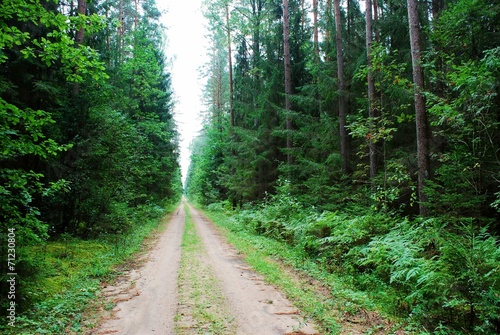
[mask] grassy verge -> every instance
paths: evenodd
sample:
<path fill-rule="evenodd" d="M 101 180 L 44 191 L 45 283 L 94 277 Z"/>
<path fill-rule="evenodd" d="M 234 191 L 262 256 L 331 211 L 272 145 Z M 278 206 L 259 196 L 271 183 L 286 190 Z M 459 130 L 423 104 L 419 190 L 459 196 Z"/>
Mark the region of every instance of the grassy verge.
<path fill-rule="evenodd" d="M 403 334 L 397 325 L 382 318 L 377 312 L 373 312 L 376 308 L 375 304 L 365 293 L 357 291 L 351 283 L 349 277 L 325 271 L 300 251 L 282 242 L 263 236 L 251 234 L 238 223 L 223 213 L 207 211 L 203 212 L 221 229 L 230 243 L 245 256 L 245 260 L 258 272 L 265 276 L 267 281 L 279 287 L 298 308 L 323 329 L 323 334 Z"/>
<path fill-rule="evenodd" d="M 88 314 L 90 309 L 97 310 L 101 302 L 99 298 L 101 281 L 112 281 L 133 257 L 137 252 L 141 250 L 145 241 L 155 230 L 160 229 L 167 220 L 168 215 L 160 220 L 161 214 L 157 211 L 153 213 L 146 213 L 127 235 L 114 236 L 88 241 L 65 236 L 56 241 L 49 242 L 44 245 L 25 248 L 21 251 L 30 267 L 24 269 L 25 276 L 19 275 L 20 292 L 18 302 L 22 308 L 16 316 L 15 327 L 8 327 L 4 323 L 0 325 L 0 332 L 7 335 L 42 334 L 81 334 L 87 328 L 91 328 L 98 317 Z M 174 205 L 167 209 L 167 213 L 173 212 Z"/>
<path fill-rule="evenodd" d="M 201 239 L 197 234 L 187 206 L 186 207 L 186 224 L 182 242 L 182 253 L 178 279 L 179 293 L 179 303 L 177 312 L 175 318 L 176 334 L 226 334 L 231 335 L 236 333 L 236 327 L 228 310 L 225 299 L 212 268 L 206 261 L 206 257 Z"/>

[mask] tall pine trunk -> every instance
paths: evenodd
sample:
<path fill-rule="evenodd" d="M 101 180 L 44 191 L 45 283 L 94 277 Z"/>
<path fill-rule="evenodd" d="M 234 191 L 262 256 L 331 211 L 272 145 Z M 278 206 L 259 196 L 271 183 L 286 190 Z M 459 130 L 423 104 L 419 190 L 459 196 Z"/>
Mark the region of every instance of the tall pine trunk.
<path fill-rule="evenodd" d="M 138 25 L 139 7 L 139 0 L 135 0 L 135 5 L 134 22 L 134 30 L 137 31 Z"/>
<path fill-rule="evenodd" d="M 326 45 L 325 62 L 328 63 L 330 62 L 330 54 L 332 46 L 331 39 L 330 27 L 332 26 L 331 23 L 331 10 L 332 6 L 331 1 L 333 0 L 326 0 L 326 22 L 325 37 Z"/>
<path fill-rule="evenodd" d="M 338 83 L 339 103 L 339 126 L 340 148 L 342 163 L 342 172 L 348 174 L 348 143 L 346 125 L 346 109 L 345 94 L 344 73 L 343 50 L 342 31 L 340 5 L 340 0 L 334 0 L 335 21 L 336 29 L 336 42 L 337 64 Z"/>
<path fill-rule="evenodd" d="M 379 9 L 378 0 L 373 0 L 373 19 L 375 23 L 375 25 L 378 21 L 378 13 Z M 377 42 L 381 41 L 380 40 L 379 35 L 379 30 L 377 29 L 372 29 L 374 30 L 375 40 Z M 372 25 L 373 27 L 373 24 Z"/>
<path fill-rule="evenodd" d="M 372 44 L 373 40 L 372 5 L 371 0 L 366 0 L 366 47 L 368 71 L 367 77 L 368 89 L 368 114 L 371 128 L 375 132 L 376 122 L 376 117 L 375 86 L 375 82 L 373 74 L 372 61 Z M 370 178 L 372 179 L 376 176 L 378 171 L 377 160 L 377 149 L 372 134 L 367 134 L 369 150 Z"/>
<path fill-rule="evenodd" d="M 313 0 L 313 40 L 315 56 L 317 61 L 319 61 L 320 56 L 319 43 L 318 22 L 318 0 Z"/>
<path fill-rule="evenodd" d="M 234 92 L 233 83 L 233 71 L 232 60 L 231 39 L 230 20 L 229 9 L 229 5 L 230 4 L 226 3 L 226 24 L 227 34 L 228 52 L 228 56 L 229 78 L 229 92 L 230 122 L 231 132 L 235 124 L 235 118 L 233 104 L 233 90 Z"/>
<path fill-rule="evenodd" d="M 421 216 L 428 216 L 428 210 L 425 204 L 427 201 L 427 196 L 425 192 L 426 179 L 428 178 L 430 172 L 429 149 L 429 134 L 424 96 L 422 94 L 424 87 L 423 69 L 421 63 L 421 40 L 418 13 L 417 0 L 407 0 L 410 38 L 411 48 L 415 102 L 416 122 L 417 148 L 418 170 L 418 183 L 419 211 Z"/>
<path fill-rule="evenodd" d="M 84 28 L 83 26 L 76 32 L 75 41 L 78 44 L 82 44 L 84 41 Z M 77 11 L 78 9 L 78 14 L 85 15 L 87 6 L 86 5 L 86 1 L 84 0 L 78 0 L 78 4 Z"/>
<path fill-rule="evenodd" d="M 284 50 L 284 60 L 285 82 L 285 109 L 287 114 L 286 119 L 287 138 L 286 142 L 287 150 L 287 161 L 291 166 L 292 160 L 292 153 L 291 155 L 292 143 L 291 135 L 292 127 L 292 122 L 291 118 L 289 114 L 292 108 L 290 98 L 291 93 L 292 95 L 291 67 L 290 41 L 290 24 L 289 20 L 290 16 L 289 11 L 289 5 L 288 0 L 283 0 L 283 28 Z"/>

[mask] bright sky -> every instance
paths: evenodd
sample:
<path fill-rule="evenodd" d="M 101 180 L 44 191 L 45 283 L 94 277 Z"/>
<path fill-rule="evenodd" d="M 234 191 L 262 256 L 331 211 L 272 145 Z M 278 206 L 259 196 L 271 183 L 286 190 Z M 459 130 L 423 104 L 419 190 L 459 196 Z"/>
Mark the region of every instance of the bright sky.
<path fill-rule="evenodd" d="M 200 112 L 203 110 L 202 101 L 203 78 L 200 78 L 199 69 L 206 61 L 207 50 L 206 45 L 204 19 L 201 10 L 201 0 L 157 0 L 157 4 L 160 10 L 167 10 L 163 15 L 163 22 L 167 29 L 166 33 L 168 42 L 166 54 L 168 58 L 172 63 L 171 71 L 172 79 L 172 86 L 176 97 L 175 116 L 181 138 L 181 167 L 184 181 L 186 177 L 190 155 L 189 146 L 192 140 L 201 128 Z"/>

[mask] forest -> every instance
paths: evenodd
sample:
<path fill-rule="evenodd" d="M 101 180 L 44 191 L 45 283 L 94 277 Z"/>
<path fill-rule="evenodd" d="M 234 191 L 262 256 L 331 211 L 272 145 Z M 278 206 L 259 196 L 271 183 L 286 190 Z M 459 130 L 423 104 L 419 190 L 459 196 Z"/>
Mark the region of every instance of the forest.
<path fill-rule="evenodd" d="M 22 316 L 24 311 L 37 310 L 40 317 L 54 329 L 74 313 L 62 307 L 61 300 L 40 305 L 41 301 L 61 289 L 65 290 L 68 281 L 83 285 L 87 277 L 100 278 L 105 264 L 97 264 L 103 250 L 122 248 L 125 237 L 145 227 L 149 219 L 161 217 L 167 205 L 179 201 L 182 190 L 178 156 L 178 134 L 173 117 L 173 97 L 165 52 L 165 37 L 159 11 L 154 0 L 128 1 L 5 0 L 0 3 L 0 227 L 2 239 L 1 286 L 1 329 L 7 324 L 5 316 L 8 304 L 7 273 L 17 272 L 15 299 L 19 327 L 28 322 Z M 7 236 L 10 231 L 15 244 L 15 271 L 7 267 Z M 79 277 L 73 274 L 85 260 L 82 255 L 88 258 L 94 269 Z M 84 295 L 87 289 L 80 287 L 74 291 Z M 44 314 L 45 309 L 54 314 L 50 317 Z M 68 301 L 77 301 L 76 296 L 70 296 Z M 50 332 L 60 334 L 65 330 L 61 329 Z M 50 256 L 59 253 L 55 259 Z"/>
<path fill-rule="evenodd" d="M 204 10 L 210 33 L 210 60 L 203 69 L 206 75 L 204 129 L 192 145 L 192 154 L 186 189 L 189 198 L 209 210 L 231 214 L 234 232 L 245 231 L 289 244 L 331 273 L 342 273 L 360 290 L 367 292 L 393 315 L 406 318 L 424 334 L 500 334 L 500 39 L 500 2 L 496 0 L 311 0 L 206 0 Z"/>
<path fill-rule="evenodd" d="M 204 0 L 209 60 L 199 71 L 206 78 L 204 128 L 193 143 L 190 169 L 183 190 L 179 161 L 179 135 L 174 119 L 174 96 L 165 49 L 166 32 L 160 21 L 161 14 L 154 0 L 3 0 L 0 4 L 0 234 L 2 238 L 0 272 L 0 315 L 7 320 L 15 286 L 4 285 L 15 270 L 16 330 L 1 322 L 0 331 L 9 334 L 57 334 L 82 332 L 82 308 L 97 297 L 101 281 L 108 279 L 112 268 L 138 250 L 141 240 L 149 236 L 160 218 L 179 202 L 182 193 L 208 212 L 229 217 L 228 229 L 290 246 L 298 256 L 367 294 L 381 313 L 398 321 L 411 334 L 500 334 L 500 0 Z M 360 301 L 355 293 L 336 292 L 348 296 L 353 306 Z"/>

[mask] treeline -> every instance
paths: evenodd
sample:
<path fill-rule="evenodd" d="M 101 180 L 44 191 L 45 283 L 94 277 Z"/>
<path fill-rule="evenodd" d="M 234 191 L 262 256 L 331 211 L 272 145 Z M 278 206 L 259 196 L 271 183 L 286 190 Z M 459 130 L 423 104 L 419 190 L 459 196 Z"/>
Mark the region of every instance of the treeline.
<path fill-rule="evenodd" d="M 67 234 L 86 239 L 109 234 L 124 234 L 134 225 L 142 223 L 136 214 L 178 199 L 181 191 L 178 157 L 178 136 L 173 118 L 173 101 L 169 74 L 166 70 L 163 29 L 160 23 L 160 14 L 153 0 L 129 1 L 44 1 L 5 0 L 0 3 L 0 227 L 2 236 L 7 236 L 7 228 L 15 229 L 18 250 L 17 269 L 30 271 L 29 258 L 22 254 L 22 248 Z M 2 261 L 2 276 L 9 272 Z"/>
<path fill-rule="evenodd" d="M 252 231 L 284 240 L 299 247 L 333 271 L 347 271 L 355 278 L 360 288 L 379 293 L 395 289 L 394 310 L 411 316 L 439 334 L 463 332 L 492 333 L 500 331 L 500 256 L 498 235 L 500 231 L 500 43 L 500 2 L 481 0 L 378 0 L 368 1 L 344 0 L 306 1 L 294 0 L 206 0 L 205 14 L 209 22 L 211 43 L 210 60 L 205 69 L 208 81 L 205 93 L 207 107 L 204 132 L 193 144 L 193 152 L 186 190 L 190 197 L 203 205 L 223 203 L 225 208 L 244 209 L 242 221 Z"/>
<path fill-rule="evenodd" d="M 1 164 L 0 177 L 2 230 L 12 227 L 17 229 L 20 244 L 39 240 L 62 233 L 76 234 L 83 237 L 92 237 L 104 232 L 125 231 L 136 206 L 162 203 L 178 196 L 180 188 L 178 160 L 178 137 L 173 118 L 173 102 L 163 43 L 163 28 L 159 22 L 160 14 L 154 1 L 113 1 L 73 2 L 12 0 L 2 2 L 0 33 L 2 37 L 1 62 Z"/>

